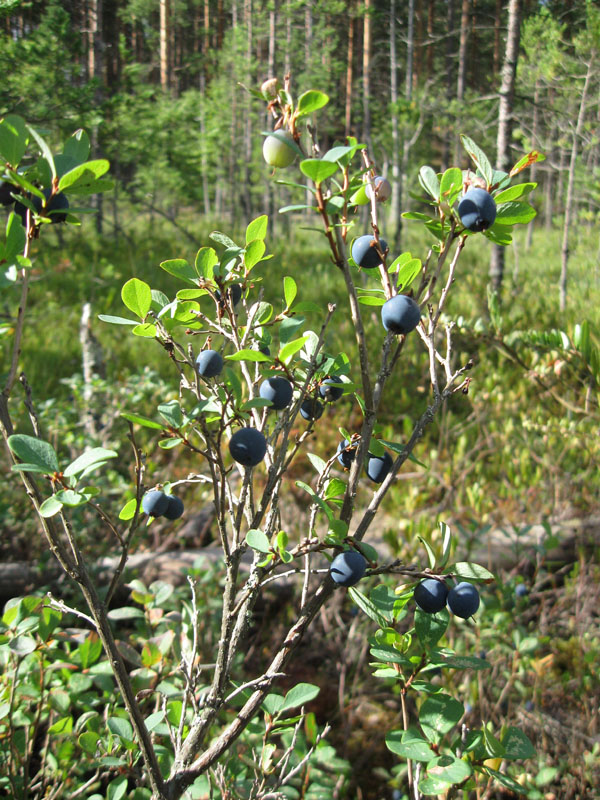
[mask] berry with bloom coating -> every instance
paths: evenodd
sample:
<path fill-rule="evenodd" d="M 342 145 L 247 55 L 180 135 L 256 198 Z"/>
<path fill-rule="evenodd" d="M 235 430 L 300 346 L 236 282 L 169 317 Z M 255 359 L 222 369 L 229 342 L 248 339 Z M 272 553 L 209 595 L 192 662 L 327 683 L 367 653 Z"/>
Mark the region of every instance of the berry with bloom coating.
<path fill-rule="evenodd" d="M 286 408 L 291 402 L 293 394 L 293 385 L 287 380 L 279 375 L 267 378 L 260 386 L 259 391 L 260 398 L 272 401 L 272 408 L 279 410 Z"/>
<path fill-rule="evenodd" d="M 234 433 L 230 440 L 229 447 L 230 453 L 235 461 L 247 467 L 253 467 L 260 463 L 264 458 L 267 448 L 267 443 L 265 437 L 261 432 L 254 428 L 244 427 Z"/>
<path fill-rule="evenodd" d="M 478 610 L 480 603 L 480 597 L 476 587 L 467 582 L 461 582 L 454 586 L 448 593 L 447 602 L 449 610 L 457 616 L 466 619 L 473 615 Z"/>
<path fill-rule="evenodd" d="M 340 586 L 349 587 L 358 583 L 365 573 L 367 565 L 365 558 L 360 553 L 355 550 L 349 550 L 341 553 L 334 558 L 329 568 L 330 575 L 334 582 Z"/>
<path fill-rule="evenodd" d="M 267 164 L 274 167 L 285 168 L 291 165 L 296 157 L 296 151 L 293 146 L 295 144 L 292 136 L 288 133 L 284 131 L 278 131 L 276 135 L 270 135 L 265 138 L 263 145 L 263 156 Z"/>
<path fill-rule="evenodd" d="M 300 409 L 300 413 L 303 418 L 307 420 L 317 420 L 322 416 L 324 408 L 322 403 L 321 403 L 315 398 L 307 398 L 302 403 Z"/>
<path fill-rule="evenodd" d="M 206 378 L 211 378 L 220 374 L 223 368 L 223 358 L 217 351 L 211 350 L 203 350 L 196 359 L 196 369 L 199 375 Z"/>
<path fill-rule="evenodd" d="M 387 476 L 393 464 L 393 460 L 389 453 L 386 451 L 383 456 L 375 456 L 369 453 L 365 466 L 366 472 L 370 480 L 378 484 L 382 483 Z"/>
<path fill-rule="evenodd" d="M 373 179 L 372 183 L 375 189 L 375 197 L 378 202 L 384 202 L 388 200 L 392 193 L 392 187 L 389 181 L 385 178 L 381 176 L 377 176 Z M 367 184 L 365 188 L 366 194 L 370 200 L 372 196 L 372 188 L 371 184 Z"/>
<path fill-rule="evenodd" d="M 321 398 L 328 402 L 333 402 L 339 399 L 343 393 L 343 383 L 339 377 L 335 376 L 330 376 L 322 381 L 319 387 L 319 393 Z"/>
<path fill-rule="evenodd" d="M 427 613 L 435 613 L 440 611 L 445 607 L 448 595 L 448 588 L 444 582 L 433 578 L 429 578 L 420 582 L 414 589 L 414 598 L 416 603 L 420 609 Z"/>
<path fill-rule="evenodd" d="M 476 187 L 468 190 L 461 199 L 458 206 L 458 213 L 464 227 L 473 232 L 480 232 L 486 230 L 494 223 L 496 216 L 496 204 L 491 194 L 482 188 Z"/>
<path fill-rule="evenodd" d="M 398 294 L 386 301 L 381 310 L 381 316 L 384 329 L 398 335 L 409 333 L 417 327 L 421 318 L 421 312 L 417 303 L 411 298 L 406 295 Z"/>
<path fill-rule="evenodd" d="M 381 258 L 377 250 L 375 236 L 367 234 L 359 237 L 352 242 L 351 253 L 354 262 L 362 268 L 369 269 L 378 267 L 382 262 Z M 388 248 L 386 240 L 379 238 L 379 246 L 383 254 Z"/>
<path fill-rule="evenodd" d="M 515 594 L 517 598 L 522 598 L 528 595 L 528 589 L 527 586 L 523 583 L 521 583 L 516 586 L 515 590 Z"/>
<path fill-rule="evenodd" d="M 162 515 L 167 519 L 172 521 L 181 517 L 184 512 L 184 505 L 182 500 L 178 497 L 174 495 L 167 495 L 168 501 L 168 505 L 166 510 Z"/>
<path fill-rule="evenodd" d="M 157 490 L 153 490 L 146 493 L 142 500 L 142 508 L 147 515 L 154 517 L 163 516 L 169 505 L 169 497 L 164 492 Z"/>

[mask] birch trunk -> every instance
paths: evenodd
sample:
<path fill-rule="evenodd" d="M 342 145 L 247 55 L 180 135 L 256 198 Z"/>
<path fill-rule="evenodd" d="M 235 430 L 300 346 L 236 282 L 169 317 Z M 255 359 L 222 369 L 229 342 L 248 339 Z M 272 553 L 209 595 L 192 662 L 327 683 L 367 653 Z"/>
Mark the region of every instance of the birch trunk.
<path fill-rule="evenodd" d="M 515 81 L 520 39 L 520 27 L 519 23 L 521 0 L 510 0 L 508 7 L 508 28 L 500 91 L 497 143 L 497 154 L 496 165 L 499 170 L 507 171 L 510 167 L 510 145 Z M 492 287 L 494 291 L 499 291 L 502 285 L 504 272 L 505 252 L 504 247 L 493 245 L 489 273 Z"/>

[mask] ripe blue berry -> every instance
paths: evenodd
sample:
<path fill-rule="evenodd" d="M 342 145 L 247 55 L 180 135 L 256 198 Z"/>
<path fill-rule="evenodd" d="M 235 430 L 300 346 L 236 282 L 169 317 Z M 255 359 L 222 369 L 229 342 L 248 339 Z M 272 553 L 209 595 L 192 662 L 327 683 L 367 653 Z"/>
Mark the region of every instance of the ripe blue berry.
<path fill-rule="evenodd" d="M 384 329 L 398 335 L 409 333 L 417 327 L 421 318 L 421 312 L 417 303 L 411 298 L 405 295 L 398 294 L 386 301 L 381 310 L 381 316 Z"/>
<path fill-rule="evenodd" d="M 142 508 L 144 512 L 150 516 L 155 517 L 163 516 L 169 505 L 169 498 L 164 492 L 157 490 L 153 490 L 146 493 L 142 499 Z"/>
<path fill-rule="evenodd" d="M 279 375 L 267 378 L 260 386 L 259 391 L 260 398 L 272 401 L 272 408 L 279 410 L 283 409 L 289 405 L 292 399 L 293 391 L 293 385 L 287 380 Z"/>
<path fill-rule="evenodd" d="M 329 568 L 330 575 L 335 583 L 341 586 L 348 587 L 352 586 L 358 583 L 365 573 L 367 565 L 365 558 L 360 553 L 355 550 L 349 550 L 341 553 L 334 558 Z"/>
<path fill-rule="evenodd" d="M 267 448 L 267 443 L 263 434 L 259 431 L 253 428 L 244 427 L 234 433 L 230 440 L 229 447 L 230 453 L 233 459 L 239 463 L 247 467 L 253 467 L 260 463 L 264 458 Z"/>
<path fill-rule="evenodd" d="M 341 466 L 349 470 L 356 454 L 356 446 L 350 446 L 350 443 L 346 438 L 339 443 L 337 451 L 338 454 L 337 459 Z"/>
<path fill-rule="evenodd" d="M 184 512 L 184 506 L 183 502 L 179 497 L 172 495 L 168 495 L 168 505 L 166 510 L 162 515 L 167 519 L 172 521 L 181 517 Z"/>
<path fill-rule="evenodd" d="M 480 232 L 486 230 L 494 223 L 496 216 L 496 204 L 491 194 L 482 188 L 476 187 L 468 190 L 461 199 L 458 206 L 458 213 L 464 227 L 473 232 Z"/>
<path fill-rule="evenodd" d="M 199 375 L 206 378 L 211 378 L 219 375 L 223 368 L 223 358 L 217 351 L 211 350 L 203 350 L 196 359 L 196 369 Z"/>
<path fill-rule="evenodd" d="M 237 284 L 233 284 L 226 289 L 225 296 L 227 300 L 231 303 L 232 307 L 237 306 L 241 299 L 242 295 L 242 287 Z M 225 307 L 221 292 L 217 289 L 215 292 L 215 296 L 221 308 Z"/>
<path fill-rule="evenodd" d="M 307 398 L 302 402 L 300 409 L 300 413 L 303 418 L 307 420 L 317 420 L 322 416 L 324 408 L 322 404 L 315 398 Z"/>
<path fill-rule="evenodd" d="M 517 598 L 522 598 L 528 595 L 528 589 L 526 585 L 522 583 L 521 583 L 516 586 L 515 590 L 515 594 Z"/>
<path fill-rule="evenodd" d="M 393 464 L 393 460 L 389 453 L 386 451 L 383 456 L 375 456 L 369 453 L 365 466 L 366 472 L 369 479 L 375 483 L 379 484 L 383 482 L 387 476 Z"/>
<path fill-rule="evenodd" d="M 378 267 L 383 262 L 377 251 L 375 243 L 376 241 L 373 235 L 368 234 L 357 238 L 352 244 L 351 253 L 354 262 L 362 268 L 369 269 Z M 379 244 L 382 254 L 388 249 L 387 241 L 380 238 Z"/>
<path fill-rule="evenodd" d="M 448 588 L 444 582 L 433 578 L 429 578 L 420 582 L 414 589 L 414 598 L 416 603 L 420 609 L 427 613 L 435 613 L 440 611 L 445 607 L 448 594 Z"/>
<path fill-rule="evenodd" d="M 480 603 L 480 597 L 476 587 L 467 582 L 461 582 L 454 586 L 448 593 L 447 602 L 449 610 L 457 616 L 466 619 L 475 614 L 479 607 Z"/>
<path fill-rule="evenodd" d="M 319 387 L 319 396 L 327 402 L 333 402 L 339 399 L 343 393 L 343 383 L 338 376 L 330 376 L 322 381 Z"/>

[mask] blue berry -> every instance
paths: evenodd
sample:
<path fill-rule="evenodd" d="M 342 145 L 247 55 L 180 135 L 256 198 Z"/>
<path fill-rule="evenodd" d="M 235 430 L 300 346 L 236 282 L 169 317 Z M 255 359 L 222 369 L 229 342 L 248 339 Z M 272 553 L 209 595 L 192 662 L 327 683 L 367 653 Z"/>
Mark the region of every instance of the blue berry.
<path fill-rule="evenodd" d="M 352 586 L 359 582 L 365 573 L 367 565 L 365 558 L 360 553 L 355 550 L 349 550 L 341 553 L 334 558 L 329 568 L 329 573 L 336 584 L 346 587 Z"/>

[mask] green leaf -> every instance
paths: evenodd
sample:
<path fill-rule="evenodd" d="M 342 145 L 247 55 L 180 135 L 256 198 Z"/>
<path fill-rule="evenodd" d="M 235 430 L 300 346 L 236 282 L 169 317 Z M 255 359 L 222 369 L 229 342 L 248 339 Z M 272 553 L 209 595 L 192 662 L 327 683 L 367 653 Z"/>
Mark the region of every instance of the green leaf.
<path fill-rule="evenodd" d="M 19 657 L 24 657 L 33 652 L 36 648 L 36 642 L 34 638 L 26 635 L 20 635 L 10 640 L 9 645 L 9 649 Z"/>
<path fill-rule="evenodd" d="M 311 180 L 317 185 L 333 175 L 338 169 L 338 165 L 334 162 L 324 161 L 321 159 L 306 159 L 300 162 L 300 168 L 303 174 Z"/>
<path fill-rule="evenodd" d="M 108 784 L 106 796 L 107 800 L 122 800 L 126 795 L 128 787 L 128 780 L 126 775 L 123 775 L 116 778 Z"/>
<path fill-rule="evenodd" d="M 360 304 L 367 306 L 373 306 L 378 307 L 383 305 L 386 301 L 385 296 L 378 295 L 374 296 L 370 295 L 363 295 L 358 298 Z"/>
<path fill-rule="evenodd" d="M 536 210 L 530 205 L 526 203 L 514 202 L 503 203 L 497 206 L 497 211 L 495 225 L 504 225 L 525 224 L 532 220 L 536 215 Z"/>
<path fill-rule="evenodd" d="M 54 496 L 54 499 L 61 503 L 63 506 L 76 507 L 82 505 L 86 502 L 86 497 L 81 493 L 69 489 L 67 490 L 58 490 Z"/>
<path fill-rule="evenodd" d="M 216 252 L 212 247 L 203 247 L 198 250 L 195 261 L 195 269 L 199 277 L 203 278 L 204 280 L 211 281 L 214 274 L 214 268 L 219 262 Z M 191 270 L 184 269 L 184 278 L 188 281 Z"/>
<path fill-rule="evenodd" d="M 136 498 L 130 499 L 121 510 L 119 514 L 119 520 L 126 521 L 132 519 L 135 515 L 137 504 Z"/>
<path fill-rule="evenodd" d="M 157 329 L 155 324 L 151 323 L 146 323 L 137 325 L 131 330 L 134 335 L 146 338 L 152 338 L 156 337 L 157 333 Z"/>
<path fill-rule="evenodd" d="M 508 226 L 504 226 L 500 223 L 497 227 L 495 224 L 490 228 L 483 232 L 484 236 L 495 244 L 502 246 L 506 246 L 512 244 L 512 237 L 508 231 L 510 230 Z"/>
<path fill-rule="evenodd" d="M 14 169 L 18 166 L 25 152 L 28 141 L 28 137 L 26 123 L 20 116 L 14 115 L 6 115 L 0 122 L 0 152 L 1 160 L 8 162 Z"/>
<path fill-rule="evenodd" d="M 346 490 L 346 483 L 338 478 L 331 478 L 326 485 L 324 497 L 327 500 L 344 495 Z"/>
<path fill-rule="evenodd" d="M 421 706 L 419 712 L 419 722 L 427 738 L 433 743 L 438 743 L 444 735 L 454 728 L 464 714 L 463 704 L 446 694 L 441 693 L 434 696 L 428 697 Z"/>
<path fill-rule="evenodd" d="M 170 259 L 160 263 L 161 268 L 173 276 L 197 286 L 197 274 L 194 268 L 184 259 Z"/>
<path fill-rule="evenodd" d="M 305 318 L 300 316 L 293 317 L 286 317 L 281 323 L 279 330 L 279 334 L 280 344 L 283 344 L 289 341 L 292 337 L 305 323 Z"/>
<path fill-rule="evenodd" d="M 388 732 L 385 738 L 385 742 L 388 749 L 392 752 L 404 758 L 422 762 L 428 762 L 434 759 L 435 755 L 428 742 L 417 729 L 413 727 L 409 727 L 406 731 L 400 730 Z"/>
<path fill-rule="evenodd" d="M 92 188 L 97 180 L 109 170 L 110 164 L 108 160 L 104 159 L 98 159 L 81 164 L 72 169 L 61 177 L 59 181 L 59 191 L 67 191 L 77 193 L 80 188 L 87 187 Z"/>
<path fill-rule="evenodd" d="M 44 518 L 50 518 L 58 513 L 62 510 L 62 504 L 54 495 L 48 498 L 41 504 L 39 514 Z"/>
<path fill-rule="evenodd" d="M 381 627 L 385 627 L 387 623 L 386 617 L 378 609 L 371 599 L 354 587 L 350 587 L 348 593 L 353 601 L 363 612 L 377 623 Z M 373 650 L 370 651 L 374 655 Z M 375 658 L 379 658 L 379 656 L 375 656 Z M 397 653 L 399 651 L 393 651 Z"/>
<path fill-rule="evenodd" d="M 78 738 L 78 744 L 84 752 L 92 757 L 96 755 L 98 743 L 101 739 L 100 735 L 91 731 L 88 731 L 81 734 Z"/>
<path fill-rule="evenodd" d="M 319 90 L 310 90 L 303 93 L 298 99 L 296 113 L 296 117 L 299 118 L 302 116 L 308 115 L 325 106 L 329 101 L 329 96 Z"/>
<path fill-rule="evenodd" d="M 456 166 L 448 169 L 444 172 L 440 181 L 440 199 L 452 205 L 458 194 L 462 191 L 463 183 L 462 170 Z"/>
<path fill-rule="evenodd" d="M 177 400 L 173 400 L 158 406 L 158 410 L 161 415 L 169 425 L 177 429 L 181 427 L 184 423 L 183 413 Z"/>
<path fill-rule="evenodd" d="M 89 470 L 105 464 L 107 460 L 118 456 L 117 452 L 112 450 L 108 450 L 101 447 L 97 447 L 89 450 L 84 453 L 71 463 L 67 467 L 64 471 L 64 475 L 68 477 L 75 475 L 85 470 Z"/>
<path fill-rule="evenodd" d="M 428 650 L 435 646 L 444 634 L 448 626 L 450 617 L 448 612 L 445 608 L 434 614 L 424 612 L 418 606 L 415 610 L 415 627 L 417 635 L 424 648 Z"/>
<path fill-rule="evenodd" d="M 396 285 L 398 289 L 402 289 L 403 293 L 407 290 L 420 273 L 422 268 L 422 264 L 421 260 L 417 258 L 413 258 L 401 267 L 398 272 Z M 393 264 L 389 271 L 392 272 Z"/>
<path fill-rule="evenodd" d="M 122 300 L 125 306 L 135 314 L 143 319 L 150 310 L 152 299 L 150 286 L 146 283 L 136 278 L 132 278 L 123 285 L 121 293 Z"/>
<path fill-rule="evenodd" d="M 313 700 L 320 693 L 320 687 L 307 683 L 299 683 L 287 692 L 279 712 L 282 713 L 301 706 Z"/>
<path fill-rule="evenodd" d="M 380 614 L 389 622 L 393 622 L 395 618 L 395 608 L 398 598 L 394 591 L 388 586 L 381 584 L 373 589 L 369 594 L 370 599 L 377 609 Z M 361 542 L 358 546 L 362 551 L 366 543 Z M 376 557 L 371 559 L 376 561 Z"/>
<path fill-rule="evenodd" d="M 461 134 L 461 139 L 463 146 L 474 162 L 486 181 L 488 187 L 492 185 L 493 181 L 493 170 L 489 161 L 485 154 L 468 136 Z"/>
<path fill-rule="evenodd" d="M 484 771 L 499 783 L 515 793 L 522 795 L 526 794 L 526 789 L 509 776 L 484 765 Z"/>
<path fill-rule="evenodd" d="M 303 336 L 302 338 L 291 341 L 286 344 L 280 349 L 278 357 L 280 361 L 287 365 L 295 354 L 296 353 L 303 348 L 308 338 L 307 336 Z"/>
<path fill-rule="evenodd" d="M 82 163 L 88 158 L 91 147 L 89 138 L 86 132 L 80 128 L 72 134 L 65 143 L 63 150 L 63 154 L 76 163 Z"/>
<path fill-rule="evenodd" d="M 38 134 L 36 130 L 31 126 L 27 125 L 28 130 L 36 141 L 40 149 L 43 158 L 49 168 L 52 179 L 56 178 L 56 169 L 53 155 L 47 143 L 42 136 Z"/>
<path fill-rule="evenodd" d="M 377 661 L 385 663 L 396 663 L 405 666 L 412 666 L 408 657 L 391 645 L 380 644 L 370 648 L 370 653 Z M 386 624 L 384 619 L 383 626 Z"/>
<path fill-rule="evenodd" d="M 6 228 L 6 241 L 4 247 L 4 255 L 0 255 L 0 260 L 3 258 L 6 263 L 2 267 L 12 265 L 15 261 L 17 256 L 23 253 L 27 238 L 25 230 L 17 214 L 11 213 L 8 218 Z"/>
<path fill-rule="evenodd" d="M 271 553 L 271 546 L 268 538 L 264 532 L 259 529 L 252 529 L 247 532 L 245 539 L 246 543 L 253 549 L 263 553 Z"/>
<path fill-rule="evenodd" d="M 129 720 L 121 717 L 109 717 L 107 720 L 107 726 L 110 732 L 120 737 L 121 738 L 129 741 L 133 739 L 133 728 Z"/>
<path fill-rule="evenodd" d="M 494 580 L 493 574 L 483 567 L 477 564 L 470 562 L 458 562 L 448 569 L 450 572 L 462 578 L 478 581 L 489 581 Z"/>
<path fill-rule="evenodd" d="M 272 407 L 272 401 L 268 400 L 264 398 L 254 398 L 243 403 L 239 410 L 243 411 L 247 411 L 258 408 Z"/>
<path fill-rule="evenodd" d="M 34 465 L 47 474 L 52 474 L 58 472 L 59 468 L 57 455 L 53 447 L 40 439 L 26 435 L 18 434 L 8 437 L 8 443 L 9 447 L 16 457 L 25 463 Z"/>
<path fill-rule="evenodd" d="M 104 315 L 100 314 L 102 315 L 98 315 L 98 319 L 113 324 L 136 326 L 138 325 L 137 320 L 129 320 L 129 319 L 116 316 L 108 315 Z"/>
<path fill-rule="evenodd" d="M 48 733 L 53 734 L 63 734 L 63 735 L 72 733 L 73 727 L 73 718 L 69 715 L 58 720 L 48 728 Z"/>
<path fill-rule="evenodd" d="M 246 246 L 244 254 L 244 263 L 247 270 L 249 271 L 258 263 L 262 260 L 266 247 L 264 241 L 260 239 L 257 239 L 252 241 Z"/>
<path fill-rule="evenodd" d="M 530 182 L 521 184 L 513 185 L 494 196 L 494 199 L 497 204 L 513 201 L 531 192 L 538 184 Z"/>
<path fill-rule="evenodd" d="M 273 358 L 257 350 L 244 349 L 232 354 L 226 356 L 226 359 L 233 361 L 265 362 L 273 362 Z"/>
<path fill-rule="evenodd" d="M 429 561 L 429 565 L 431 569 L 435 569 L 436 565 L 436 557 L 434 552 L 431 547 L 426 540 L 422 537 L 418 535 L 418 539 L 419 539 L 423 545 L 427 553 Z"/>
<path fill-rule="evenodd" d="M 295 298 L 297 294 L 297 285 L 295 280 L 292 277 L 286 276 L 284 278 L 284 294 L 286 305 L 286 309 L 289 309 L 292 305 Z"/>
<path fill-rule="evenodd" d="M 436 202 L 439 201 L 440 195 L 440 183 L 437 175 L 431 167 L 427 166 L 422 166 L 419 172 L 419 177 L 418 175 L 419 182 L 423 188 Z"/>
<path fill-rule="evenodd" d="M 209 235 L 210 239 L 222 245 L 227 248 L 239 249 L 233 240 L 225 234 L 219 231 L 212 231 Z"/>
<path fill-rule="evenodd" d="M 535 750 L 530 740 L 524 732 L 514 726 L 510 726 L 502 738 L 501 743 L 505 749 L 504 758 L 509 760 L 526 759 L 533 757 L 535 754 Z"/>
<path fill-rule="evenodd" d="M 431 796 L 438 796 L 447 791 L 449 785 L 445 780 L 432 776 L 427 775 L 419 781 L 418 788 L 420 795 Z"/>
<path fill-rule="evenodd" d="M 112 609 L 107 613 L 108 618 L 114 621 L 119 621 L 129 619 L 145 618 L 144 612 L 140 609 L 136 607 L 121 607 L 119 608 Z M 120 643 L 121 646 L 124 643 Z"/>
<path fill-rule="evenodd" d="M 311 453 L 307 453 L 307 457 L 319 475 L 325 470 L 326 463 L 323 459 L 316 455 Z"/>
<path fill-rule="evenodd" d="M 151 419 L 138 414 L 127 412 L 122 412 L 120 416 L 129 421 L 143 426 L 149 428 L 157 430 L 164 430 L 164 426 L 161 424 Z"/>
<path fill-rule="evenodd" d="M 268 224 L 268 215 L 261 215 L 248 224 L 246 231 L 246 235 L 245 239 L 247 244 L 255 240 L 264 240 L 266 236 Z"/>

